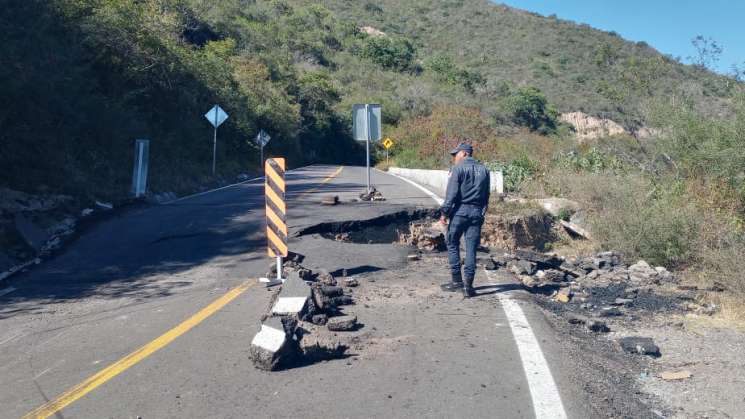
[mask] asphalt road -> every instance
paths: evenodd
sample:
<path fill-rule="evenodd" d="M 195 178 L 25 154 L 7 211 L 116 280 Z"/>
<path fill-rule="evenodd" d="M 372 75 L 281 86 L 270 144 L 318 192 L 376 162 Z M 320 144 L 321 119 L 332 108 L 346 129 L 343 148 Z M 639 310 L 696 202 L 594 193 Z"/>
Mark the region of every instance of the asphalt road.
<path fill-rule="evenodd" d="M 57 417 L 99 418 L 232 417 L 536 417 L 535 407 L 519 349 L 498 300 L 479 303 L 484 315 L 467 322 L 442 322 L 436 317 L 421 315 L 421 306 L 402 305 L 394 312 L 384 306 L 371 308 L 381 314 L 365 325 L 376 330 L 416 337 L 416 343 L 394 357 L 371 357 L 355 362 L 336 360 L 275 373 L 256 371 L 247 358 L 247 349 L 272 295 L 255 281 L 266 272 L 271 262 L 265 252 L 262 182 L 257 180 L 160 206 L 133 210 L 107 221 L 82 236 L 63 253 L 2 286 L 17 289 L 0 297 L 0 418 L 18 418 L 63 395 L 64 405 L 47 409 Z M 364 168 L 315 166 L 287 173 L 290 233 L 319 222 L 364 219 L 414 206 L 432 207 L 434 203 L 425 193 L 394 177 L 374 171 L 373 182 L 388 200 L 383 203 L 350 203 L 364 188 Z M 306 264 L 314 268 L 393 271 L 405 265 L 405 249 L 389 245 L 360 245 L 339 243 L 311 235 L 292 239 L 290 249 L 308 255 Z M 576 367 L 564 364 L 560 353 L 546 355 L 569 417 L 586 417 L 585 399 L 565 372 Z M 545 352 L 555 338 L 535 308 L 526 302 L 525 312 Z M 346 203 L 332 208 L 318 205 L 322 195 L 338 195 Z"/>

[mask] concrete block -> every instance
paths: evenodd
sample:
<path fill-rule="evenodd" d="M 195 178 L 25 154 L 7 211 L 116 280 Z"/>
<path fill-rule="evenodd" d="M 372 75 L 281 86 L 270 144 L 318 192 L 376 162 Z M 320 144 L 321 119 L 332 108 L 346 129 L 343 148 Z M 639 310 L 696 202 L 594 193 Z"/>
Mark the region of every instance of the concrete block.
<path fill-rule="evenodd" d="M 302 280 L 297 272 L 290 272 L 281 289 L 278 297 L 271 311 L 273 315 L 287 316 L 300 315 L 307 306 L 308 300 L 311 295 L 311 288 Z"/>
<path fill-rule="evenodd" d="M 296 355 L 296 344 L 292 338 L 292 334 L 287 333 L 281 319 L 277 317 L 271 317 L 262 323 L 260 331 L 254 336 L 249 349 L 249 356 L 256 368 L 268 371 L 272 371 L 280 368 L 283 363 L 288 361 Z"/>

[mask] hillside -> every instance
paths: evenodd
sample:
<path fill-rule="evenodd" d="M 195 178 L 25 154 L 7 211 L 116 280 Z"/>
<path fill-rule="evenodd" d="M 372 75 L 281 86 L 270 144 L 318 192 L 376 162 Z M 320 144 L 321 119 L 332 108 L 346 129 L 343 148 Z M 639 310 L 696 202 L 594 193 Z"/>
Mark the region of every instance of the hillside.
<path fill-rule="evenodd" d="M 341 0 L 324 0 L 323 4 L 342 18 L 361 26 L 372 26 L 386 33 L 405 36 L 417 46 L 419 59 L 425 61 L 442 54 L 452 58 L 457 65 L 483 76 L 485 83 L 477 89 L 475 97 L 460 100 L 475 101 L 488 110 L 494 102 L 517 86 L 534 86 L 543 91 L 560 112 L 582 111 L 588 114 L 612 119 L 633 130 L 645 124 L 642 108 L 648 99 L 683 93 L 695 101 L 699 110 L 714 114 L 724 111 L 735 84 L 732 80 L 697 67 L 681 64 L 661 54 L 643 42 L 635 43 L 624 40 L 616 34 L 594 29 L 587 25 L 539 15 L 482 0 L 422 0 L 402 2 L 391 0 L 352 2 Z"/>

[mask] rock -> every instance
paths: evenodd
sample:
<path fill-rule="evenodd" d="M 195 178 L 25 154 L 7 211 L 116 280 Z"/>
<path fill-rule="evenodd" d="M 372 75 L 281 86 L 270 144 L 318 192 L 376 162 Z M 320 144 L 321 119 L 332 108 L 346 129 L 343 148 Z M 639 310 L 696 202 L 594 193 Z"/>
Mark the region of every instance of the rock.
<path fill-rule="evenodd" d="M 621 306 L 619 305 L 629 306 L 633 304 L 633 299 L 623 298 L 616 298 L 614 301 L 613 305 L 616 305 Z"/>
<path fill-rule="evenodd" d="M 328 197 L 324 197 L 321 201 L 321 204 L 324 205 L 333 206 L 338 204 L 339 202 L 339 197 L 337 196 L 326 196 Z"/>
<path fill-rule="evenodd" d="M 578 236 L 588 240 L 592 238 L 590 232 L 576 224 L 568 221 L 563 220 L 559 220 L 559 224 L 572 236 Z"/>
<path fill-rule="evenodd" d="M 556 256 L 528 250 L 519 249 L 515 251 L 515 255 L 518 259 L 531 262 L 541 269 L 550 269 L 559 267 L 564 261 L 560 258 Z"/>
<path fill-rule="evenodd" d="M 562 303 L 569 303 L 571 299 L 572 295 L 571 291 L 567 288 L 563 288 L 558 291 L 556 295 L 555 300 Z"/>
<path fill-rule="evenodd" d="M 692 377 L 692 373 L 687 370 L 682 370 L 680 371 L 667 371 L 661 372 L 659 376 L 664 380 L 669 381 L 688 379 L 688 378 Z"/>
<path fill-rule="evenodd" d="M 543 280 L 556 283 L 563 282 L 567 279 L 565 273 L 559 270 L 554 269 L 544 270 L 544 276 Z"/>
<path fill-rule="evenodd" d="M 321 285 L 320 290 L 325 296 L 330 297 L 335 297 L 340 296 L 344 294 L 344 291 L 342 287 L 336 286 Z"/>
<path fill-rule="evenodd" d="M 305 257 L 304 255 L 294 252 L 290 251 L 289 253 L 288 251 L 288 256 L 283 260 L 286 262 L 293 262 L 297 264 L 301 264 L 304 261 Z"/>
<path fill-rule="evenodd" d="M 329 272 L 321 270 L 317 275 L 316 280 L 320 283 L 324 285 L 335 286 L 337 285 L 337 281 L 335 279 Z"/>
<path fill-rule="evenodd" d="M 442 226 L 439 222 L 410 222 L 409 233 L 403 233 L 399 234 L 398 243 L 414 246 L 421 250 L 431 251 L 440 250 L 445 250 L 446 246 L 445 233 Z"/>
<path fill-rule="evenodd" d="M 484 269 L 489 270 L 496 270 L 498 269 L 498 265 L 492 260 L 491 259 L 484 261 Z"/>
<path fill-rule="evenodd" d="M 536 271 L 536 264 L 532 262 L 525 260 L 518 260 L 516 261 L 511 261 L 508 266 L 511 272 L 512 272 L 516 275 L 533 275 Z"/>
<path fill-rule="evenodd" d="M 616 317 L 621 316 L 624 314 L 623 313 L 619 308 L 615 307 L 602 307 L 599 312 L 599 316 L 604 317 Z"/>
<path fill-rule="evenodd" d="M 568 313 L 567 315 L 567 319 L 568 323 L 573 324 L 586 324 L 589 320 L 589 318 L 575 313 Z"/>
<path fill-rule="evenodd" d="M 421 259 L 421 256 L 418 254 L 411 254 L 407 255 L 407 260 L 410 261 L 417 261 Z"/>
<path fill-rule="evenodd" d="M 292 337 L 292 333 L 288 333 L 284 325 L 279 317 L 271 317 L 262 323 L 261 329 L 254 337 L 249 348 L 249 357 L 252 361 L 255 367 L 267 371 L 273 371 L 278 369 L 285 363 L 293 359 L 297 354 L 297 347 Z"/>
<path fill-rule="evenodd" d="M 357 319 L 356 315 L 352 314 L 347 314 L 347 315 L 332 317 L 327 320 L 326 327 L 331 331 L 351 331 L 356 329 L 357 325 Z"/>
<path fill-rule="evenodd" d="M 552 198 L 536 199 L 535 202 L 540 205 L 543 209 L 554 217 L 558 217 L 566 214 L 570 216 L 579 210 L 580 206 L 577 202 L 566 199 L 565 198 L 551 197 Z"/>
<path fill-rule="evenodd" d="M 601 333 L 606 333 L 610 331 L 610 329 L 605 322 L 595 319 L 589 319 L 585 324 L 586 328 L 592 332 Z"/>
<path fill-rule="evenodd" d="M 349 346 L 349 339 L 340 337 L 338 333 L 335 333 L 323 328 L 305 323 L 301 323 L 298 334 L 300 334 L 299 347 L 305 362 L 316 362 L 325 360 L 336 359 L 344 355 Z"/>
<path fill-rule="evenodd" d="M 369 193 L 364 193 L 359 195 L 360 200 L 365 201 L 385 201 L 385 199 L 381 193 L 374 188 L 373 187 Z"/>
<path fill-rule="evenodd" d="M 352 297 L 348 295 L 340 295 L 342 296 L 334 297 L 329 299 L 329 304 L 336 306 L 353 305 L 354 301 Z"/>
<path fill-rule="evenodd" d="M 90 215 L 94 212 L 94 210 L 90 208 L 86 208 L 81 211 L 81 217 L 86 217 Z"/>
<path fill-rule="evenodd" d="M 649 265 L 649 264 L 642 260 L 639 260 L 636 264 L 629 266 L 628 271 L 629 279 L 634 282 L 641 283 L 649 282 L 655 280 L 659 273 Z"/>
<path fill-rule="evenodd" d="M 655 357 L 661 356 L 659 347 L 654 343 L 653 338 L 633 336 L 625 337 L 618 340 L 621 347 L 625 352 L 634 354 L 647 355 Z"/>
<path fill-rule="evenodd" d="M 344 285 L 348 287 L 355 287 L 359 286 L 359 281 L 355 278 L 351 277 L 349 278 L 345 278 L 343 281 Z"/>
<path fill-rule="evenodd" d="M 490 258 L 494 263 L 497 267 L 506 267 L 510 261 L 514 260 L 514 259 L 511 255 L 505 254 L 492 254 L 491 253 Z"/>
<path fill-rule="evenodd" d="M 325 314 L 317 314 L 312 316 L 312 323 L 316 325 L 324 325 L 326 324 L 328 320 L 328 316 Z"/>

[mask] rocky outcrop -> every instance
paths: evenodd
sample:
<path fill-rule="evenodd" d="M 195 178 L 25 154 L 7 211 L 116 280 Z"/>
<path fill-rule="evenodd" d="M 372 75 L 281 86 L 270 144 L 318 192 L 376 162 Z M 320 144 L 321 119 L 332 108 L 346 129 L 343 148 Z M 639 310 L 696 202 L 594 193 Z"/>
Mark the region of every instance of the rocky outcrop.
<path fill-rule="evenodd" d="M 561 113 L 560 120 L 573 126 L 576 133 L 576 137 L 580 142 L 593 139 L 616 135 L 627 134 L 627 131 L 619 124 L 609 119 L 595 117 L 581 112 Z"/>

